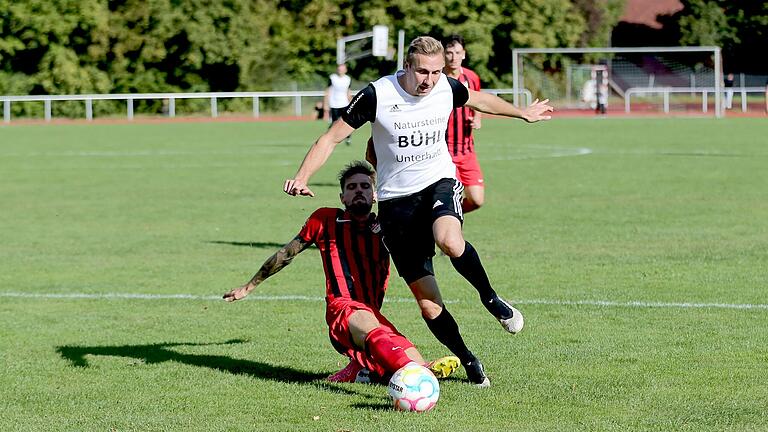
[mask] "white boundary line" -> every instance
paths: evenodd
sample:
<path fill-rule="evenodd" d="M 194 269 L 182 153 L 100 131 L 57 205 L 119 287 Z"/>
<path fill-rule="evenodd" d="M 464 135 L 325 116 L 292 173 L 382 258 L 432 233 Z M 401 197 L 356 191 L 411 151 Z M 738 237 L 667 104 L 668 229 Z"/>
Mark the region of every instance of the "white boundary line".
<path fill-rule="evenodd" d="M 572 157 L 589 155 L 595 153 L 592 149 L 584 147 L 580 148 L 541 147 L 527 146 L 526 149 L 532 150 L 542 151 L 542 154 L 516 154 L 505 156 L 494 156 L 485 158 L 485 160 L 499 161 L 510 160 L 519 160 L 542 159 L 568 157 Z"/>
<path fill-rule="evenodd" d="M 592 306 L 607 307 L 640 308 L 725 309 L 748 310 L 768 310 L 768 304 L 701 303 L 681 302 L 614 301 L 602 300 L 562 300 L 533 299 L 529 300 L 517 300 L 512 303 L 519 305 L 523 304 L 563 306 Z M 115 300 L 183 300 L 222 301 L 222 297 L 217 295 L 167 294 L 106 293 L 38 293 L 0 292 L 0 297 L 38 299 L 92 299 Z M 294 295 L 275 296 L 265 295 L 252 295 L 245 299 L 252 301 L 300 301 L 323 302 L 325 298 L 312 296 Z M 392 303 L 409 303 L 415 300 L 409 297 L 389 297 L 384 301 Z M 462 301 L 445 301 L 450 304 L 463 303 Z"/>

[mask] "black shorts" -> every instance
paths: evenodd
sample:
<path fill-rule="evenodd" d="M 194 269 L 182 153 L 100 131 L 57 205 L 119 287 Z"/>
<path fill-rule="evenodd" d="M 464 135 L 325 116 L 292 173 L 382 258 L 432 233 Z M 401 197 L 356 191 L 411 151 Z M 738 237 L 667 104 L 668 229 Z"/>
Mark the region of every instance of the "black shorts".
<path fill-rule="evenodd" d="M 435 254 L 435 242 L 432 229 L 433 221 L 442 216 L 452 216 L 463 222 L 461 199 L 464 187 L 457 179 L 444 178 L 417 193 L 404 197 L 381 201 L 379 205 L 379 218 L 384 236 L 383 240 L 401 277 L 409 283 L 428 275 L 434 275 L 432 258 Z"/>

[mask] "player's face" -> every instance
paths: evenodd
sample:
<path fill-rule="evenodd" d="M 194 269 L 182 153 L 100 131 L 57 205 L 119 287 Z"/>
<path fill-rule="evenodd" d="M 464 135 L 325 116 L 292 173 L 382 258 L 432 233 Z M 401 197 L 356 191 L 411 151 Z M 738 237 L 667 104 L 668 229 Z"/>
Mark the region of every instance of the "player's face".
<path fill-rule="evenodd" d="M 445 55 L 446 67 L 451 70 L 457 70 L 461 68 L 462 62 L 465 57 L 465 51 L 462 45 L 458 43 L 454 43 L 445 49 Z"/>
<path fill-rule="evenodd" d="M 405 70 L 405 90 L 412 95 L 417 96 L 424 96 L 430 93 L 440 77 L 442 70 L 445 65 L 445 59 L 443 55 L 429 55 L 415 54 L 412 63 L 407 64 Z"/>
<path fill-rule="evenodd" d="M 362 173 L 353 175 L 346 180 L 344 191 L 340 194 L 342 202 L 351 213 L 358 216 L 366 216 L 370 213 L 374 200 L 374 188 L 370 177 Z"/>

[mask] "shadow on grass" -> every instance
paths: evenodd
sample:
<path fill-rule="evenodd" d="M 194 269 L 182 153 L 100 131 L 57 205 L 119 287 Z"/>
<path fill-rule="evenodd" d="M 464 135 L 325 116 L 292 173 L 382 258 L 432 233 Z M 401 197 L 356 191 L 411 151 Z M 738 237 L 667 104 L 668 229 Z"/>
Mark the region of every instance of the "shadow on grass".
<path fill-rule="evenodd" d="M 392 403 L 356 403 L 351 406 L 356 409 L 366 410 L 381 411 L 392 411 L 393 407 Z"/>
<path fill-rule="evenodd" d="M 108 346 L 60 346 L 55 349 L 62 357 L 70 361 L 74 367 L 86 368 L 90 367 L 86 358 L 87 355 L 104 356 L 113 356 L 137 359 L 147 364 L 155 364 L 167 362 L 176 362 L 194 366 L 209 368 L 237 375 L 246 375 L 256 379 L 309 384 L 323 390 L 354 395 L 359 395 L 360 393 L 336 384 L 325 381 L 326 374 L 315 373 L 282 366 L 276 366 L 261 362 L 239 359 L 218 355 L 188 354 L 175 351 L 169 348 L 184 346 L 186 347 L 197 346 L 226 345 L 245 343 L 245 340 L 234 339 L 225 342 L 217 343 L 169 343 L 138 345 Z"/>

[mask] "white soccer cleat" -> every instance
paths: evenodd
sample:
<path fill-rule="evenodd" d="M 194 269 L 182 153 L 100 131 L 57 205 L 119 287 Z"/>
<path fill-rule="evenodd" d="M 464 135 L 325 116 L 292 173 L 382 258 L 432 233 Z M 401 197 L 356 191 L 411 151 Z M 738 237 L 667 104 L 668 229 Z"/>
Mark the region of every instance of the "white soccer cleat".
<path fill-rule="evenodd" d="M 524 319 L 522 313 L 503 299 L 499 298 L 498 300 L 508 307 L 509 307 L 512 312 L 512 317 L 504 319 L 499 318 L 498 320 L 504 329 L 511 334 L 515 334 L 519 332 L 523 329 L 524 325 Z"/>

